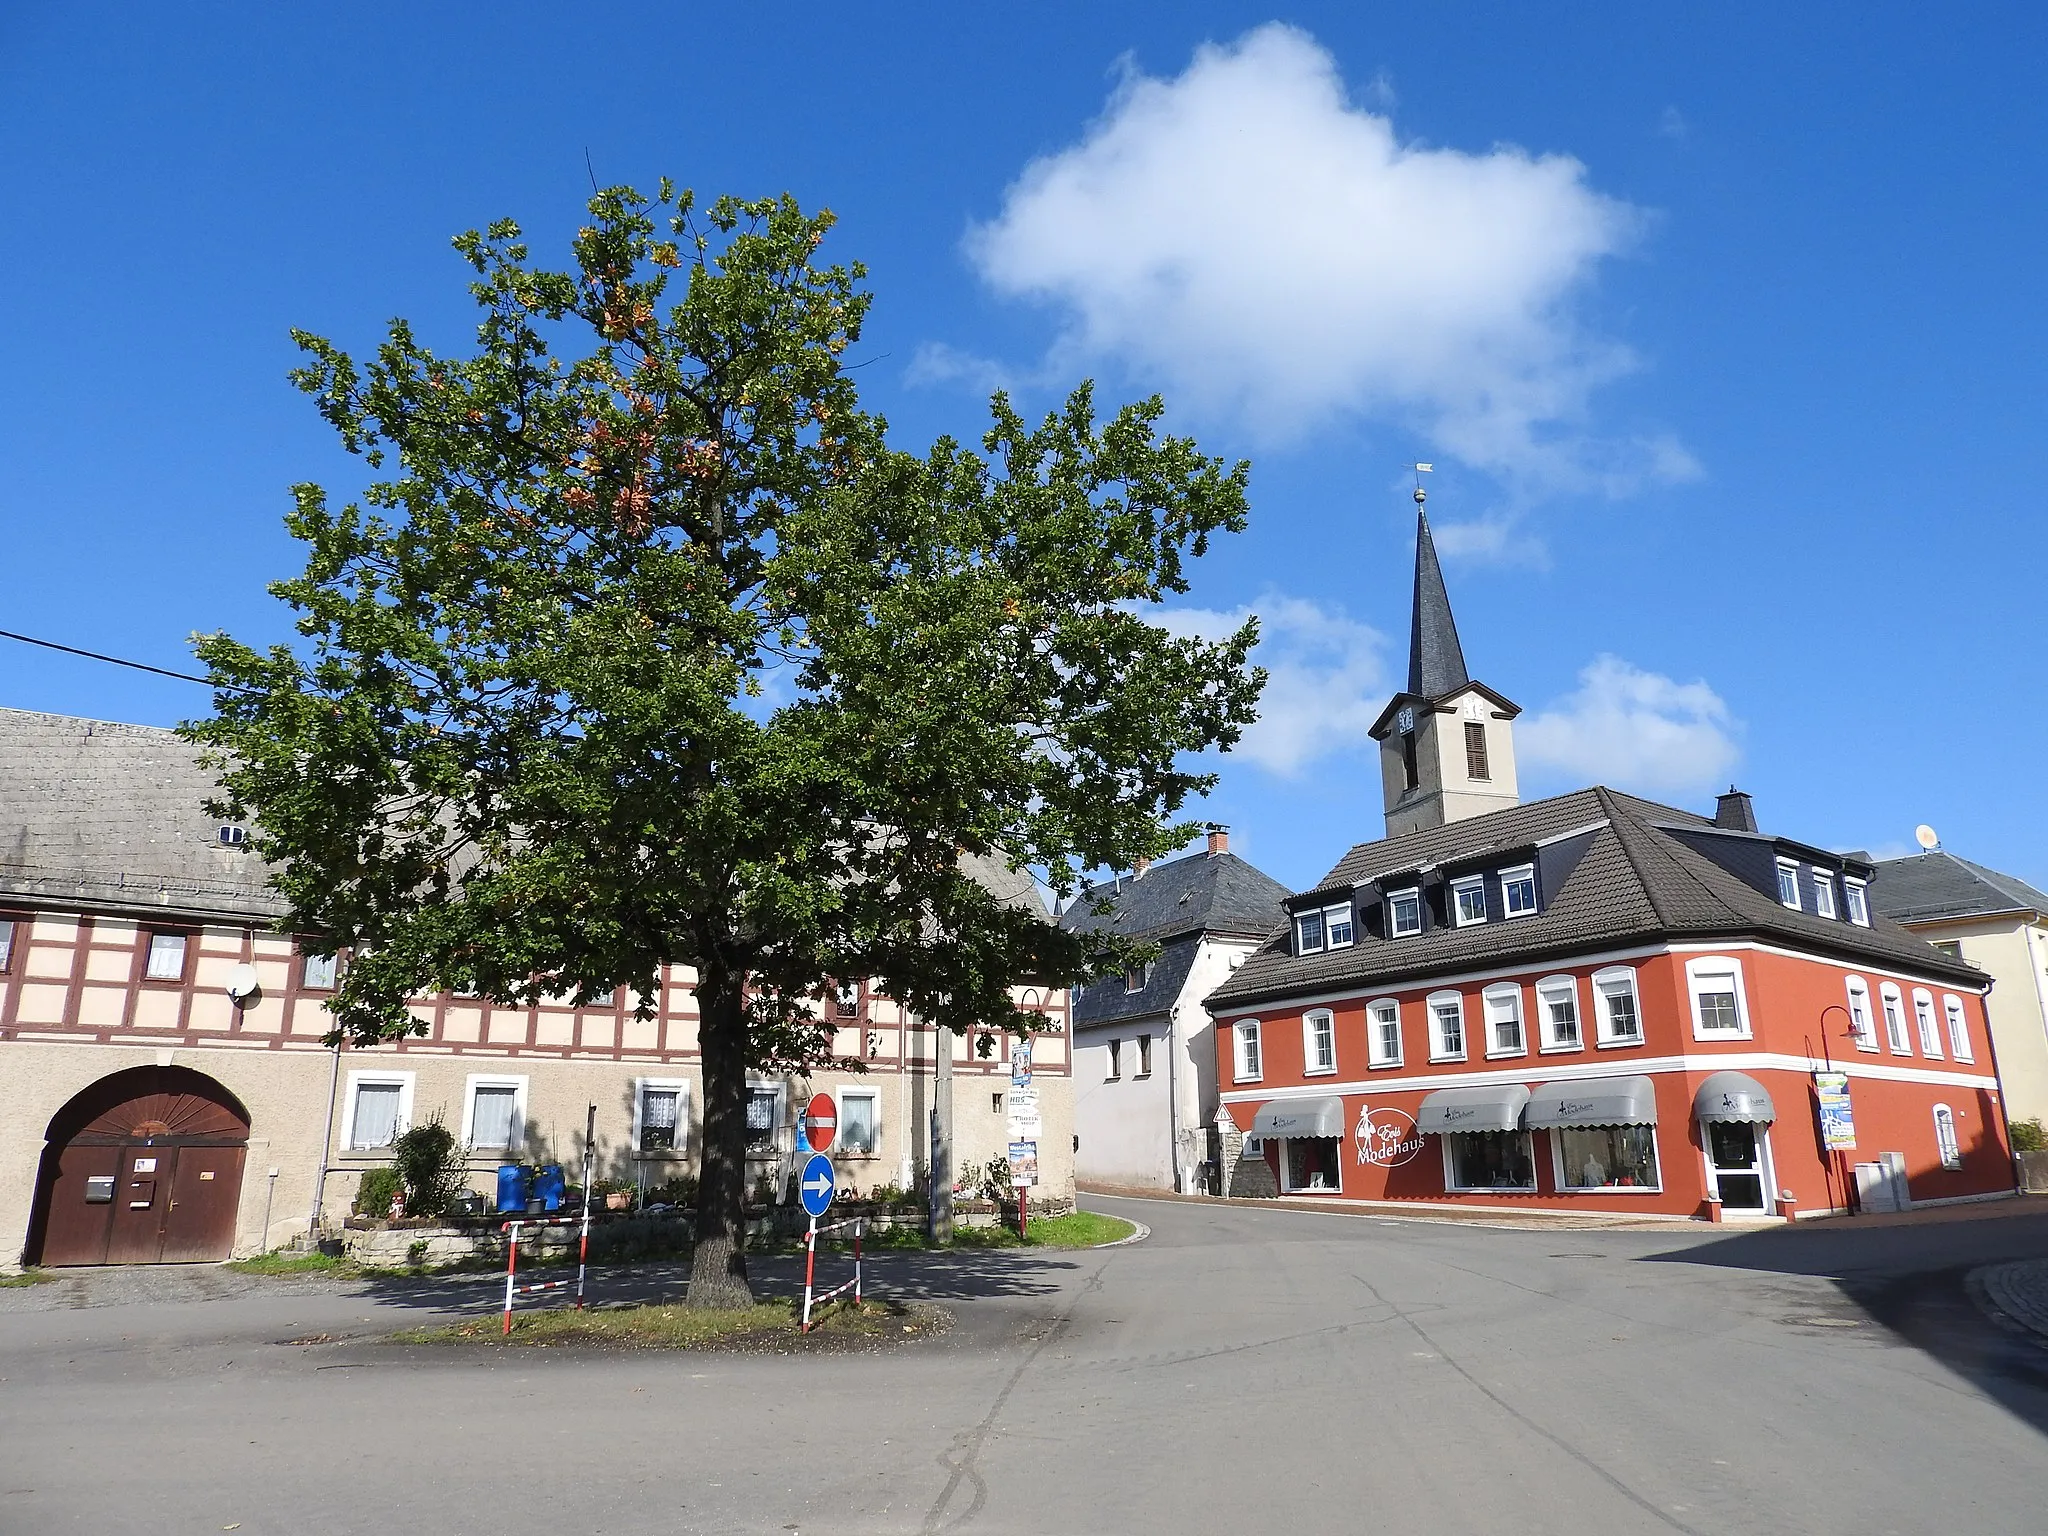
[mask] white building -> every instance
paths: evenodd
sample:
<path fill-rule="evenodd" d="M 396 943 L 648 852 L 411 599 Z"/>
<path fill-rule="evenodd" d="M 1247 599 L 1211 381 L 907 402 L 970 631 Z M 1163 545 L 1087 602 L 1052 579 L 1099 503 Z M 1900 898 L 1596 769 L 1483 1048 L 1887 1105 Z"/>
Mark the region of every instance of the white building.
<path fill-rule="evenodd" d="M 1214 1158 L 1209 1143 L 1218 1106 L 1212 1022 L 1202 1002 L 1284 919 L 1286 888 L 1228 850 L 1227 830 L 1212 829 L 1206 851 L 1147 868 L 1081 893 L 1060 919 L 1072 931 L 1108 931 L 1160 945 L 1156 960 L 1127 974 L 1094 981 L 1073 993 L 1073 1082 L 1077 1180 L 1102 1185 L 1194 1191 L 1210 1187 L 1202 1168 Z"/>

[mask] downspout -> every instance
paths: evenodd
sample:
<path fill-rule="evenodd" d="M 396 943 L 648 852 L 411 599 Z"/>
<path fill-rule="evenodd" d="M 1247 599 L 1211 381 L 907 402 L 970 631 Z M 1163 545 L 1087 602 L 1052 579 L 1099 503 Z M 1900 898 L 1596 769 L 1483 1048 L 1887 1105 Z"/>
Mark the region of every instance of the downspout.
<path fill-rule="evenodd" d="M 324 1184 L 329 1172 L 328 1160 L 332 1139 L 338 1083 L 341 1043 L 338 1039 L 331 1049 L 331 1069 L 324 1128 L 321 1144 L 309 1222 L 309 1240 L 317 1246 L 323 1214 Z"/>
<path fill-rule="evenodd" d="M 1181 1003 L 1177 1000 L 1169 1010 L 1167 1046 L 1168 1061 L 1169 1154 L 1172 1171 L 1172 1187 L 1175 1194 L 1183 1193 L 1183 1165 L 1179 1156 L 1178 1067 L 1180 1036 Z"/>

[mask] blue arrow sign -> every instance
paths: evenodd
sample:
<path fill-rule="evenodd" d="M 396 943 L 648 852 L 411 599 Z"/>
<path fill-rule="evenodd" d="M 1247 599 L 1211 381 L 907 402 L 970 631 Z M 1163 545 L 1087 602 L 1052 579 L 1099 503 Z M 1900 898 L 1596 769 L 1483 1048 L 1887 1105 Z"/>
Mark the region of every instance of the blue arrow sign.
<path fill-rule="evenodd" d="M 799 1181 L 801 1202 L 806 1213 L 813 1218 L 822 1217 L 830 1207 L 835 1187 L 835 1174 L 829 1157 L 823 1154 L 813 1154 L 806 1160 Z"/>

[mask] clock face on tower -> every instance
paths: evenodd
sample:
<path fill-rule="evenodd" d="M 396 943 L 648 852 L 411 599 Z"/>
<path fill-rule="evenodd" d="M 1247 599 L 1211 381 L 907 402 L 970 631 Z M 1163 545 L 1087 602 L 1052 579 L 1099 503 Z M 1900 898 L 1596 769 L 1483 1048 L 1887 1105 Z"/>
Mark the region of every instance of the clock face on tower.
<path fill-rule="evenodd" d="M 1415 722 L 1415 716 L 1413 708 L 1409 706 L 1403 706 L 1397 713 L 1396 720 L 1397 730 L 1403 733 L 1410 733 L 1414 730 Z"/>

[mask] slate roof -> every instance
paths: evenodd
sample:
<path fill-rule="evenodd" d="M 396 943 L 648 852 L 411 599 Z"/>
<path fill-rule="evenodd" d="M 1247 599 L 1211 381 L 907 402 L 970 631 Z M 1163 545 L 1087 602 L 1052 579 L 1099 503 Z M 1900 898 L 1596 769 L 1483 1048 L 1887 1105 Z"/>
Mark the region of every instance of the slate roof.
<path fill-rule="evenodd" d="M 1190 935 L 1163 947 L 1146 980 L 1146 985 L 1135 992 L 1126 991 L 1122 976 L 1112 976 L 1087 983 L 1073 997 L 1073 1025 L 1077 1031 L 1135 1018 L 1166 1014 L 1177 1000 L 1196 959 L 1202 936 Z"/>
<path fill-rule="evenodd" d="M 196 749 L 167 729 L 0 708 L 0 898 L 267 920 L 283 915 L 284 900 L 266 886 L 268 867 L 247 852 L 221 845 L 218 819 L 206 815 L 202 803 L 217 790 L 213 775 L 198 764 Z"/>
<path fill-rule="evenodd" d="M 1186 933 L 1224 933 L 1259 939 L 1284 925 L 1287 888 L 1233 853 L 1202 852 L 1151 866 L 1143 875 L 1085 888 L 1060 917 L 1061 926 L 1071 932 L 1111 932 L 1126 937 L 1160 940 Z M 1110 910 L 1098 914 L 1093 907 L 1105 902 Z"/>
<path fill-rule="evenodd" d="M 1943 851 L 1878 862 L 1869 893 L 1873 907 L 1889 919 L 1902 923 L 2032 912 L 2048 918 L 2048 894 L 2020 880 Z"/>
<path fill-rule="evenodd" d="M 1411 647 L 1407 693 L 1425 698 L 1441 698 L 1466 686 L 1470 681 L 1425 512 L 1418 506 L 1418 525 L 1411 627 Z"/>
<path fill-rule="evenodd" d="M 1212 1011 L 1314 992 L 1366 985 L 1399 986 L 1470 967 L 1558 959 L 1635 942 L 1750 936 L 1980 986 L 1983 976 L 1880 915 L 1865 927 L 1787 908 L 1664 829 L 1713 827 L 1712 819 L 1600 786 L 1353 847 L 1315 890 L 1347 890 L 1380 874 L 1497 853 L 1503 865 L 1529 846 L 1593 827 L 1585 852 L 1536 916 L 1392 939 L 1366 937 L 1349 949 L 1295 957 L 1284 931 L 1275 935 L 1207 1000 Z"/>

